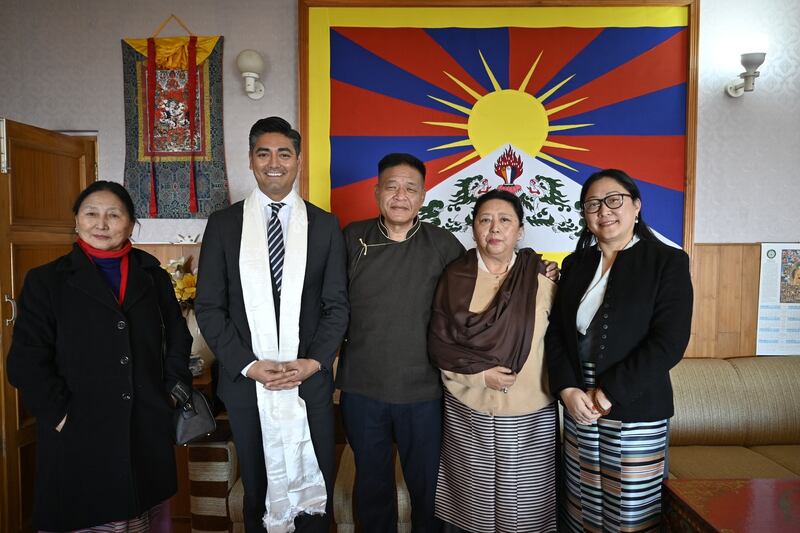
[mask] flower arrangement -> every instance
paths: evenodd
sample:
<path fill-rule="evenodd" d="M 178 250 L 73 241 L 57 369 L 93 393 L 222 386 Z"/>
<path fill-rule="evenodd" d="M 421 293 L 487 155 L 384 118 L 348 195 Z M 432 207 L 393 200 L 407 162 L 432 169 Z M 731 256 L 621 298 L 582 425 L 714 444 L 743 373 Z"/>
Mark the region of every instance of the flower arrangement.
<path fill-rule="evenodd" d="M 169 260 L 168 264 L 162 267 L 170 274 L 176 298 L 182 308 L 192 308 L 196 294 L 196 274 L 188 270 L 187 262 L 184 256 L 178 258 Z"/>

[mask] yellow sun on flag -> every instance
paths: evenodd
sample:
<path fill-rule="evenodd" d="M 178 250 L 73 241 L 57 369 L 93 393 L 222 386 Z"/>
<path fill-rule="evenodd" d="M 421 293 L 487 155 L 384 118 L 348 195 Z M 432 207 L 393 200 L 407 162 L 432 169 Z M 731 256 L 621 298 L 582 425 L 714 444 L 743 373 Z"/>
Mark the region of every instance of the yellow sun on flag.
<path fill-rule="evenodd" d="M 484 157 L 504 145 L 511 144 L 533 156 L 557 165 L 576 171 L 573 167 L 541 151 L 545 147 L 582 151 L 589 149 L 546 140 L 550 132 L 586 127 L 594 124 L 549 125 L 549 117 L 586 99 L 580 98 L 553 108 L 546 108 L 543 103 L 574 76 L 568 77 L 537 98 L 525 90 L 542 55 L 541 51 L 517 89 L 502 89 L 481 52 L 480 57 L 494 90 L 481 95 L 448 72 L 443 73 L 477 101 L 471 108 L 428 95 L 430 98 L 466 115 L 467 122 L 424 122 L 425 124 L 465 130 L 468 137 L 462 140 L 430 148 L 436 150 L 472 145 L 473 151 L 439 172 L 444 172 L 476 157 Z"/>

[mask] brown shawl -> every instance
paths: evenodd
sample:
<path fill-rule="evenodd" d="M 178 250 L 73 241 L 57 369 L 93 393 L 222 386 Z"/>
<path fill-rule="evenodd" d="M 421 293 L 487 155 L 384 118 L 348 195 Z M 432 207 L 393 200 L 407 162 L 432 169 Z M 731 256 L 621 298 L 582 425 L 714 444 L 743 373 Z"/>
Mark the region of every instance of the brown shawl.
<path fill-rule="evenodd" d="M 477 252 L 474 248 L 448 266 L 439 282 L 434 298 L 428 338 L 428 349 L 433 364 L 441 369 L 463 374 L 474 374 L 500 365 L 509 368 L 515 373 L 520 371 L 530 353 L 535 317 L 536 295 L 538 287 L 538 274 L 545 271 L 540 255 L 528 248 L 519 251 L 515 262 L 495 297 L 483 312 L 473 313 L 468 310 L 475 288 L 478 266 Z"/>

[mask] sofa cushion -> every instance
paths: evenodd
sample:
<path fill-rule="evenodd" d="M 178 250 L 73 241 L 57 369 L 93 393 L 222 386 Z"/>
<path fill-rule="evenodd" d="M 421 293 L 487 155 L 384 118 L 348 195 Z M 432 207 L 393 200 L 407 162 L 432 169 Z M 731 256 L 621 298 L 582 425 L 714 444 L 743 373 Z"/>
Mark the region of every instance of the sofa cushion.
<path fill-rule="evenodd" d="M 353 493 L 352 489 L 354 485 L 355 475 L 355 468 L 353 452 L 349 446 L 344 446 L 338 445 L 337 450 L 340 454 L 336 479 L 334 486 L 334 502 L 333 509 L 335 521 L 338 527 L 336 531 L 344 533 L 352 533 L 355 529 L 355 521 L 353 509 Z"/>
<path fill-rule="evenodd" d="M 750 448 L 753 451 L 762 455 L 800 476 L 800 444 L 796 445 L 755 446 Z"/>
<path fill-rule="evenodd" d="M 353 451 L 348 445 L 337 446 L 337 453 L 341 453 L 338 463 L 338 468 L 334 490 L 334 516 L 337 526 L 337 531 L 341 533 L 355 531 L 355 512 L 353 492 L 355 481 L 355 465 Z M 395 476 L 398 519 L 398 533 L 411 532 L 411 509 L 410 498 L 403 474 L 399 456 L 396 449 L 394 453 L 395 463 Z"/>
<path fill-rule="evenodd" d="M 679 479 L 739 479 L 762 478 L 796 478 L 800 476 L 767 457 L 747 448 L 738 446 L 670 446 L 669 451 L 669 467 L 670 476 Z"/>
<path fill-rule="evenodd" d="M 244 491 L 242 479 L 238 478 L 231 491 L 228 500 L 228 515 L 232 523 L 244 523 L 243 507 Z"/>
<path fill-rule="evenodd" d="M 670 371 L 674 394 L 675 414 L 670 423 L 670 445 L 721 445 L 740 446 L 744 445 L 749 413 L 746 399 L 738 392 L 740 379 L 735 369 L 726 359 L 691 358 L 683 360 Z"/>
<path fill-rule="evenodd" d="M 229 531 L 230 522 L 228 516 L 226 505 L 228 494 L 238 476 L 238 467 L 236 451 L 232 442 L 192 444 L 188 448 L 188 466 L 190 482 L 190 504 L 193 528 L 199 531 Z"/>
<path fill-rule="evenodd" d="M 765 357 L 736 358 L 728 360 L 739 375 L 741 385 L 739 389 L 734 391 L 736 395 L 746 399 L 749 411 L 747 422 L 748 430 L 743 444 L 747 446 L 784 444 L 800 444 L 800 388 L 797 383 L 800 378 L 800 357 Z"/>
<path fill-rule="evenodd" d="M 398 533 L 411 532 L 411 506 L 410 497 L 403 473 L 399 455 L 395 449 L 395 472 L 398 519 Z"/>

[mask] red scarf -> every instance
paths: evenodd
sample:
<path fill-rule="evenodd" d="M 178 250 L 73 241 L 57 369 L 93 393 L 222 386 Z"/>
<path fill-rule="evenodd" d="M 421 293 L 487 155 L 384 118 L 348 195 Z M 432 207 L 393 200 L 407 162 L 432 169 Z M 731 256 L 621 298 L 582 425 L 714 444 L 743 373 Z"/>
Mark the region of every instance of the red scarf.
<path fill-rule="evenodd" d="M 132 248 L 132 243 L 128 239 L 121 249 L 117 250 L 100 250 L 93 247 L 79 237 L 76 242 L 90 260 L 94 263 L 94 258 L 103 259 L 113 259 L 120 258 L 120 284 L 118 302 L 121 305 L 124 299 L 127 283 L 129 267 L 129 253 Z"/>

